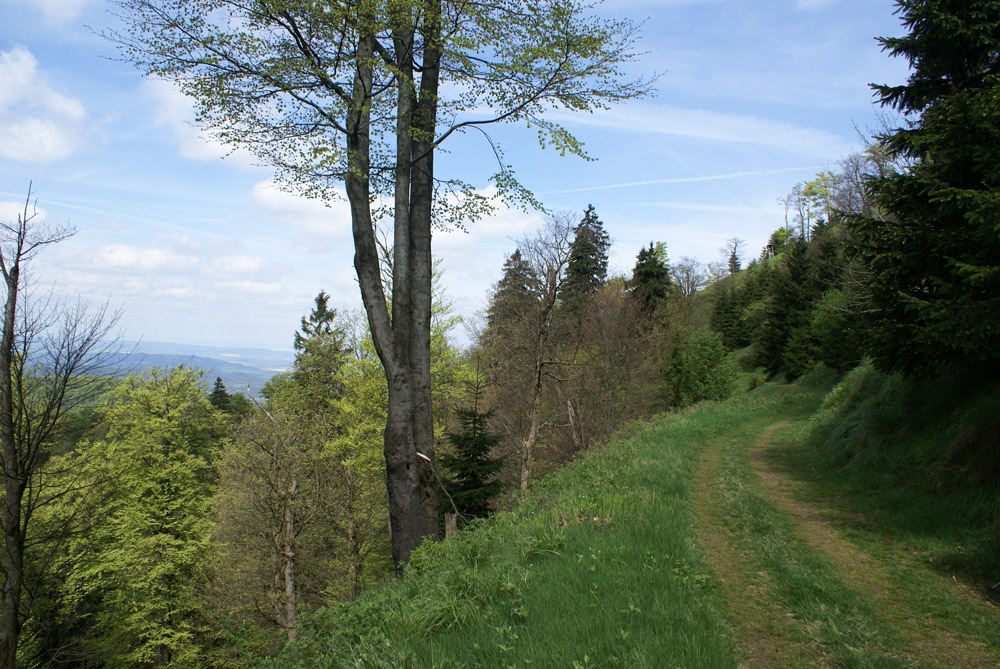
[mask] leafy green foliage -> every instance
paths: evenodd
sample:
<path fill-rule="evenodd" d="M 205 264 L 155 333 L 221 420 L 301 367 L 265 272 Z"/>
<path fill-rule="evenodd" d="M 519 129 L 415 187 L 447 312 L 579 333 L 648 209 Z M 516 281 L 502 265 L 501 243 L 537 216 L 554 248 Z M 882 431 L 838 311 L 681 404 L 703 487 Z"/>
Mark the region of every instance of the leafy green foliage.
<path fill-rule="evenodd" d="M 114 664 L 194 664 L 203 652 L 199 644 L 197 585 L 205 563 L 208 537 L 207 505 L 214 482 L 213 460 L 218 447 L 214 437 L 221 429 L 223 418 L 209 403 L 200 372 L 180 367 L 168 371 L 153 369 L 145 376 L 130 376 L 114 390 L 112 403 L 103 413 L 109 426 L 108 440 L 88 445 L 87 483 L 99 491 L 101 521 L 90 534 L 76 538 L 70 552 L 74 565 L 67 575 L 63 597 L 66 606 L 87 616 L 86 607 L 101 602 L 89 618 L 93 634 L 85 643 L 94 653 L 109 654 Z"/>
<path fill-rule="evenodd" d="M 727 398 L 732 394 L 737 374 L 735 361 L 727 352 L 719 336 L 715 333 L 708 330 L 702 330 L 697 332 L 688 340 L 675 348 L 671 357 L 668 377 L 670 386 L 671 404 L 677 406 L 686 406 L 702 400 L 719 400 Z"/>

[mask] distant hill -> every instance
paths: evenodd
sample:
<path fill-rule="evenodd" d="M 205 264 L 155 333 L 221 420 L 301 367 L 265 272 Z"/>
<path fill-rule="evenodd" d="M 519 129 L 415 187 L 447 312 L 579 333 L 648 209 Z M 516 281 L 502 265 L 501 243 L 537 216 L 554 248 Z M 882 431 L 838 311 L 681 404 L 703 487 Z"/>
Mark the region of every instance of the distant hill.
<path fill-rule="evenodd" d="M 195 366 L 204 370 L 206 383 L 213 384 L 216 377 L 221 377 L 229 392 L 245 391 L 248 385 L 255 394 L 274 375 L 290 369 L 294 358 L 294 351 L 247 348 L 234 348 L 146 341 L 125 343 L 121 349 L 127 352 L 119 354 L 109 361 L 109 366 L 118 367 L 118 375 L 124 376 L 130 373 L 145 371 L 154 367 L 170 368 L 178 365 Z"/>

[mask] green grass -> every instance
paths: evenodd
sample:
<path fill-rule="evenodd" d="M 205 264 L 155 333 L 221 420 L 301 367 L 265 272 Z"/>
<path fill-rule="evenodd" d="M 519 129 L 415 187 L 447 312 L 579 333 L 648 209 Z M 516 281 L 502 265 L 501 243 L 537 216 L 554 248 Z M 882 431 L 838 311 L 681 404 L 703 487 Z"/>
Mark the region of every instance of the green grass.
<path fill-rule="evenodd" d="M 880 613 L 865 596 L 844 584 L 826 557 L 817 553 L 799 537 L 795 524 L 763 495 L 749 464 L 748 451 L 759 435 L 752 432 L 736 436 L 724 446 L 718 475 L 724 504 L 723 513 L 730 534 L 749 563 L 749 570 L 767 574 L 774 606 L 782 608 L 793 616 L 806 641 L 818 644 L 837 667 L 905 667 L 916 666 L 895 657 L 895 648 L 900 643 L 882 623 Z M 809 414 L 799 413 L 787 417 L 801 419 Z"/>
<path fill-rule="evenodd" d="M 352 602 L 308 616 L 300 631 L 300 641 L 270 666 L 555 667 L 737 667 L 724 595 L 695 545 L 691 514 L 691 478 L 705 444 L 739 432 L 751 423 L 778 419 L 802 393 L 768 386 L 727 403 L 702 405 L 695 411 L 662 416 L 648 425 L 633 425 L 601 450 L 575 462 L 541 482 L 514 512 L 501 513 L 448 541 L 426 546 L 416 553 L 404 579 Z"/>
<path fill-rule="evenodd" d="M 866 365 L 854 370 L 827 398 L 801 436 L 805 445 L 788 464 L 797 467 L 801 476 L 820 483 L 826 495 L 841 498 L 851 511 L 866 519 L 866 526 L 894 544 L 914 545 L 929 555 L 937 566 L 980 587 L 1000 582 L 1000 482 L 995 476 L 1000 462 L 996 444 L 950 453 L 951 446 L 964 435 L 975 434 L 976 429 L 997 435 L 1000 425 L 1000 385 L 969 384 L 962 379 L 914 382 L 897 375 L 882 375 Z"/>
<path fill-rule="evenodd" d="M 995 653 L 1000 629 L 994 608 L 945 584 L 935 568 L 952 569 L 958 555 L 974 553 L 978 561 L 989 540 L 972 532 L 997 496 L 985 488 L 951 490 L 944 499 L 956 501 L 979 495 L 975 514 L 934 508 L 936 489 L 906 469 L 877 467 L 893 460 L 891 442 L 881 442 L 880 451 L 866 451 L 877 439 L 870 425 L 888 425 L 869 400 L 886 389 L 861 372 L 829 394 L 817 415 L 829 375 L 817 374 L 804 386 L 766 384 L 727 402 L 704 404 L 626 428 L 612 441 L 543 480 L 513 511 L 498 514 L 445 541 L 420 548 L 403 578 L 353 601 L 303 616 L 298 642 L 263 664 L 273 667 L 735 667 L 749 659 L 740 616 L 761 614 L 767 643 L 785 644 L 789 656 L 845 667 L 910 667 L 941 649 L 951 654 L 941 666 L 964 666 Z M 823 518 L 823 527 L 836 535 L 834 550 L 817 544 L 754 472 L 749 453 L 766 427 L 783 421 L 789 424 L 771 435 L 767 461 L 787 468 L 801 502 L 844 512 Z M 726 577 L 715 554 L 703 555 L 696 543 L 695 499 L 700 510 L 708 503 L 734 556 L 735 579 Z M 964 417 L 988 415 L 981 398 L 951 414 Z M 735 586 L 753 584 L 760 601 L 749 608 Z M 840 437 L 824 442 L 822 433 L 870 435 L 851 446 Z M 866 565 L 867 574 L 845 574 L 845 565 Z M 844 563 L 837 549 L 860 552 Z M 869 413 L 868 428 L 859 419 L 858 408 Z M 695 470 L 700 493 L 692 499 Z"/>

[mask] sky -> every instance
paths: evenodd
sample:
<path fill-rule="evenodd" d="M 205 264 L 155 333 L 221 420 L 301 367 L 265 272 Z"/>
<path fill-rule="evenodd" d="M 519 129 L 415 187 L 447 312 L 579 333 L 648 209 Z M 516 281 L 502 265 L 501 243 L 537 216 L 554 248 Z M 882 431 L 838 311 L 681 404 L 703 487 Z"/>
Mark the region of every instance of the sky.
<path fill-rule="evenodd" d="M 192 103 L 167 82 L 145 79 L 99 34 L 116 23 L 106 0 L 0 0 L 5 19 L 0 26 L 0 220 L 12 222 L 23 208 L 30 181 L 41 219 L 75 227 L 76 234 L 35 258 L 31 276 L 35 287 L 120 308 L 126 338 L 191 344 L 289 349 L 299 321 L 321 289 L 341 311 L 360 310 L 346 202 L 322 203 L 276 189 L 271 171 L 245 152 L 228 150 L 195 124 Z M 879 118 L 868 83 L 901 83 L 907 75 L 906 63 L 883 54 L 874 37 L 902 34 L 892 0 L 606 0 L 600 13 L 641 23 L 638 60 L 627 67 L 629 76 L 656 77 L 655 95 L 592 114 L 560 114 L 557 119 L 584 142 L 592 162 L 541 149 L 533 130 L 508 125 L 490 130 L 519 177 L 549 211 L 580 215 L 592 203 L 612 238 L 611 273 L 628 274 L 641 246 L 665 241 L 669 257 L 716 261 L 727 238 L 743 238 L 754 255 L 785 219 L 781 196 L 861 148 Z M 471 320 L 484 309 L 506 256 L 541 224 L 543 214 L 505 209 L 462 230 L 436 231 L 432 250 L 441 262 L 445 291 L 459 314 Z M 487 174 L 492 153 L 484 138 L 470 134 L 453 143 L 436 165 L 441 176 Z"/>

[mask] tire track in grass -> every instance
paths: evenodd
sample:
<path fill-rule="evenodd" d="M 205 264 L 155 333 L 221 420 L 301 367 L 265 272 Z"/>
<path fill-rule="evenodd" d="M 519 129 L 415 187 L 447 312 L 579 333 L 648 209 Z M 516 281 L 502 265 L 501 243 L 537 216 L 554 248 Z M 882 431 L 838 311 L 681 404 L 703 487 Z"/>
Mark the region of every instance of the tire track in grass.
<path fill-rule="evenodd" d="M 723 521 L 723 504 L 720 499 L 719 476 L 726 438 L 720 438 L 706 446 L 692 481 L 692 496 L 696 541 L 726 592 L 730 603 L 734 640 L 744 657 L 746 666 L 768 669 L 781 669 L 787 667 L 826 667 L 830 665 L 821 648 L 800 626 L 793 613 L 777 604 L 770 576 L 764 570 L 755 570 L 746 556 L 734 542 Z M 764 434 L 769 434 L 779 426 L 771 426 Z M 756 425 L 752 428 L 759 431 L 762 426 Z"/>
<path fill-rule="evenodd" d="M 937 620 L 929 620 L 919 605 L 909 600 L 909 593 L 893 585 L 887 566 L 877 557 L 867 553 L 846 539 L 834 526 L 836 512 L 826 504 L 816 501 L 804 501 L 801 492 L 803 483 L 797 480 L 770 455 L 775 447 L 773 433 L 787 425 L 778 424 L 764 432 L 750 452 L 750 465 L 757 477 L 763 494 L 784 514 L 793 520 L 798 535 L 813 551 L 822 556 L 832 565 L 838 578 L 853 590 L 877 603 L 877 609 L 903 645 L 899 650 L 904 657 L 925 667 L 983 668 L 1000 666 L 1000 659 L 990 652 L 983 643 L 966 638 Z M 956 590 L 962 587 L 939 576 L 940 586 L 947 590 Z M 968 598 L 968 591 L 954 592 L 957 598 Z M 913 569 L 926 569 L 917 564 Z"/>

